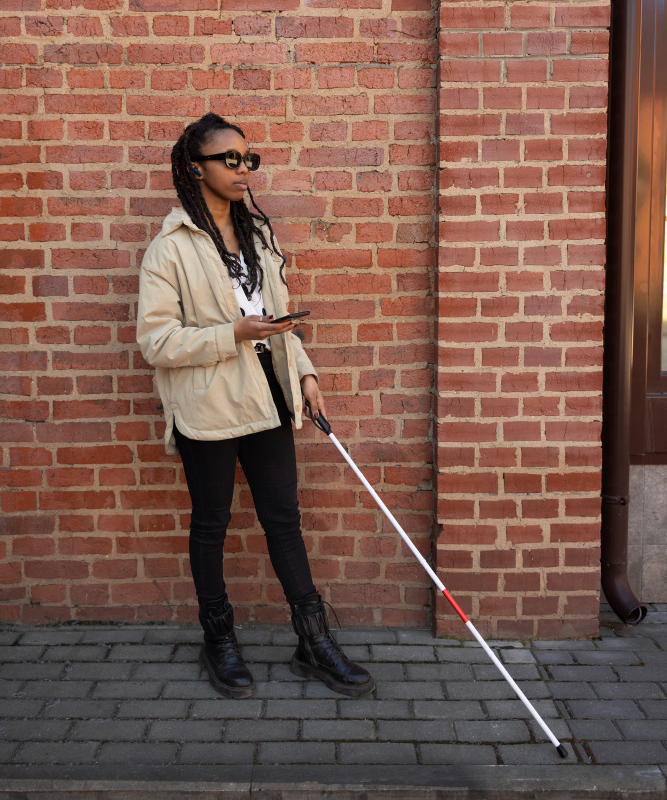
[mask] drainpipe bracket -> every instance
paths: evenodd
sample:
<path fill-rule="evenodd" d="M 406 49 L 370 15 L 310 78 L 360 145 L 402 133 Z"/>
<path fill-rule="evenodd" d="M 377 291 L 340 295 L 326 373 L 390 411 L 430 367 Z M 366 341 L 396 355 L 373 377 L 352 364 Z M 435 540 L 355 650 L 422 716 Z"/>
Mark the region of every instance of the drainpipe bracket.
<path fill-rule="evenodd" d="M 629 504 L 630 498 L 623 496 L 616 496 L 601 494 L 601 497 L 604 503 L 605 502 L 613 504 L 618 504 L 623 506 Z"/>

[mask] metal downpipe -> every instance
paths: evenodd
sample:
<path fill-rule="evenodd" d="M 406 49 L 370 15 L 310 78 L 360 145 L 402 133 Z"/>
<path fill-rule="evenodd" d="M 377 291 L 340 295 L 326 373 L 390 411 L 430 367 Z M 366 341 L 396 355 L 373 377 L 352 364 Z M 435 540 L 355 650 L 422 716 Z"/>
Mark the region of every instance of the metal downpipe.
<path fill-rule="evenodd" d="M 601 580 L 605 596 L 615 614 L 627 625 L 636 625 L 645 618 L 647 610 L 634 595 L 627 578 L 628 506 L 629 500 L 631 387 L 634 296 L 634 235 L 636 179 L 639 59 L 641 26 L 641 0 L 611 0 L 611 16 L 607 196 L 607 250 L 603 363 L 602 485 Z"/>

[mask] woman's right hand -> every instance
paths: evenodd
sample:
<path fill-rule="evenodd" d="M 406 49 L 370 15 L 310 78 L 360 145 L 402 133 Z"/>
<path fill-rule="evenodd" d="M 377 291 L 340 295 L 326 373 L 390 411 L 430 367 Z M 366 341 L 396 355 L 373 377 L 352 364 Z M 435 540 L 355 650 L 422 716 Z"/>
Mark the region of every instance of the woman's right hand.
<path fill-rule="evenodd" d="M 297 324 L 290 320 L 280 323 L 272 323 L 268 320 L 272 319 L 268 316 L 248 315 L 235 320 L 234 325 L 234 336 L 236 342 L 247 340 L 262 340 L 268 337 L 293 331 Z"/>

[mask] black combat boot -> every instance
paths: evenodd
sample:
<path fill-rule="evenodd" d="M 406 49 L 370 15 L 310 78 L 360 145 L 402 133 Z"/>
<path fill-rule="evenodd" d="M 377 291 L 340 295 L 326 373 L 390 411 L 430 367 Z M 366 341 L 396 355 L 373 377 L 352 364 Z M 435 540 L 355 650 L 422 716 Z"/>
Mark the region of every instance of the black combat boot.
<path fill-rule="evenodd" d="M 204 631 L 204 643 L 200 651 L 199 662 L 202 667 L 206 668 L 211 686 L 220 694 L 232 698 L 245 698 L 254 695 L 256 691 L 256 684 L 240 653 L 233 625 L 233 609 L 225 597 L 221 615 L 212 617 L 203 615 L 200 608 L 199 618 Z"/>
<path fill-rule="evenodd" d="M 319 593 L 315 592 L 297 604 L 290 604 L 292 612 L 292 625 L 299 638 L 297 648 L 291 660 L 290 671 L 302 678 L 318 677 L 330 688 L 336 692 L 353 697 L 362 697 L 371 693 L 375 687 L 374 681 L 368 671 L 348 659 L 334 638 L 329 628 L 327 613 Z"/>

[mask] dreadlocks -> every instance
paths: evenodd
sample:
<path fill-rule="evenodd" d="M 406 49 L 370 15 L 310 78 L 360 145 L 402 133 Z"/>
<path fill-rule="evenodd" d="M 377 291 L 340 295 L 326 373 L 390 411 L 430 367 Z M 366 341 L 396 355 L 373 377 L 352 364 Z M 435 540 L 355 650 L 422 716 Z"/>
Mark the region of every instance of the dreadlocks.
<path fill-rule="evenodd" d="M 194 176 L 191 164 L 201 153 L 200 147 L 209 141 L 213 132 L 231 128 L 245 138 L 242 129 L 213 113 L 208 113 L 200 119 L 188 125 L 174 146 L 171 155 L 173 183 L 182 206 L 197 227 L 209 234 L 230 276 L 239 279 L 242 275 L 241 265 L 237 257 L 226 249 L 224 240 L 203 197 L 198 181 Z M 270 233 L 271 247 L 274 253 L 279 254 L 271 225 L 268 218 L 257 205 L 249 188 L 248 192 L 252 205 L 258 213 L 253 213 L 243 200 L 230 201 L 230 218 L 247 266 L 250 291 L 262 286 L 263 271 L 258 259 L 253 240 L 253 234 L 257 234 L 265 248 L 269 246 L 262 230 L 255 224 L 255 220 L 265 223 Z M 281 255 L 280 277 L 285 284 L 284 270 L 286 259 Z"/>

